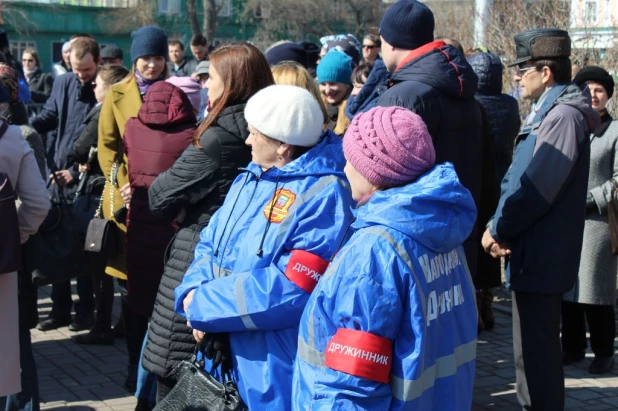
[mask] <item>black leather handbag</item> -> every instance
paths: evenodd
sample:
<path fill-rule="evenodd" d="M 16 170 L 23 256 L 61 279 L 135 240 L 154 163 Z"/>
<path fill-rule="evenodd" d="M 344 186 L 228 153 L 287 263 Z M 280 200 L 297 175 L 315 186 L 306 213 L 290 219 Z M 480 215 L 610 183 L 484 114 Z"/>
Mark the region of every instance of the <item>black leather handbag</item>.
<path fill-rule="evenodd" d="M 21 268 L 21 246 L 17 212 L 15 203 L 16 197 L 11 183 L 7 174 L 0 172 L 0 227 L 2 227 L 2 235 L 0 235 L 0 274 L 15 272 Z"/>
<path fill-rule="evenodd" d="M 75 228 L 73 219 L 72 206 L 68 204 L 65 196 L 59 185 L 59 203 L 53 204 L 46 218 L 36 234 L 30 237 L 24 245 L 25 259 L 25 268 L 32 277 L 34 285 L 41 286 L 69 280 L 81 275 L 90 274 L 90 269 L 83 251 L 83 245 Z M 55 174 L 51 174 L 55 179 Z"/>
<path fill-rule="evenodd" d="M 197 349 L 191 361 L 182 361 L 171 371 L 178 382 L 165 398 L 155 406 L 154 411 L 241 411 L 247 409 L 241 398 L 235 385 L 228 374 L 224 383 L 218 381 L 204 370 L 204 362 L 196 360 Z"/>

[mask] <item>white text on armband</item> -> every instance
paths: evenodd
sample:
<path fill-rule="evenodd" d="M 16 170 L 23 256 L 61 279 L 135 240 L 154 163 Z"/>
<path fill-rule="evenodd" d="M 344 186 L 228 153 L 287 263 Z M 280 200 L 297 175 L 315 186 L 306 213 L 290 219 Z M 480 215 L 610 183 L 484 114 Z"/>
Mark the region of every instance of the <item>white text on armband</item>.
<path fill-rule="evenodd" d="M 452 270 L 462 265 L 462 263 L 457 253 L 457 250 L 453 250 L 448 253 L 439 254 L 429 259 L 426 253 L 418 258 L 426 280 L 427 285 L 441 276 L 450 274 Z"/>
<path fill-rule="evenodd" d="M 331 342 L 327 349 L 327 351 L 332 353 L 341 354 L 349 356 L 353 358 L 359 358 L 379 364 L 386 365 L 388 364 L 389 356 L 376 353 L 368 351 L 358 348 L 350 346 L 337 343 Z"/>
<path fill-rule="evenodd" d="M 455 307 L 464 304 L 464 298 L 461 284 L 458 284 L 448 290 L 438 295 L 434 290 L 429 295 L 427 301 L 427 318 L 426 322 L 428 327 L 431 325 L 431 321 L 437 319 L 440 314 L 444 314 L 445 312 L 449 312 Z"/>
<path fill-rule="evenodd" d="M 293 270 L 299 273 L 309 277 L 315 281 L 318 282 L 322 274 L 322 273 L 319 272 L 308 267 L 304 265 L 297 261 L 293 268 Z"/>

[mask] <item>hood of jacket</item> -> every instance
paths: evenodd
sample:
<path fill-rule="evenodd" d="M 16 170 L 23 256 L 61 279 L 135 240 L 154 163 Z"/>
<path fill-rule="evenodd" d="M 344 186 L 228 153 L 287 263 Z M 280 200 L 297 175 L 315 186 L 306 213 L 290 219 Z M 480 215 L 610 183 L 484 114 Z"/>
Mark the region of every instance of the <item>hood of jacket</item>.
<path fill-rule="evenodd" d="M 255 174 L 264 178 L 275 179 L 295 178 L 309 176 L 335 175 L 339 177 L 345 178 L 344 169 L 346 162 L 343 154 L 342 143 L 342 139 L 329 130 L 323 132 L 318 144 L 299 157 L 281 168 L 273 167 L 263 172 L 261 167 L 252 162 L 248 165 L 247 169 Z"/>
<path fill-rule="evenodd" d="M 563 104 L 568 105 L 577 109 L 584 115 L 589 128 L 589 132 L 592 133 L 597 128 L 601 121 L 600 118 L 600 114 L 591 107 L 591 96 L 588 90 L 582 92 L 579 87 L 573 84 L 569 84 L 556 101 L 556 104 Z"/>
<path fill-rule="evenodd" d="M 499 57 L 490 53 L 478 53 L 468 58 L 467 60 L 478 78 L 478 92 L 488 94 L 501 94 L 502 90 L 503 72 L 503 66 Z"/>
<path fill-rule="evenodd" d="M 477 90 L 478 78 L 464 57 L 457 49 L 440 41 L 435 41 L 412 51 L 393 73 L 389 81 L 393 83 L 408 81 L 414 81 L 424 83 L 454 98 L 472 98 Z"/>
<path fill-rule="evenodd" d="M 452 164 L 446 163 L 437 166 L 408 185 L 375 192 L 366 203 L 356 209 L 357 218 L 352 227 L 356 229 L 378 225 L 389 227 L 402 233 L 432 251 L 438 253 L 445 253 L 461 245 L 471 232 L 476 221 L 476 209 L 474 201 L 469 191 L 461 185 Z"/>
<path fill-rule="evenodd" d="M 144 97 L 144 101 L 138 113 L 138 117 L 141 122 L 148 126 L 166 126 L 180 124 L 188 122 L 196 123 L 196 118 L 193 112 L 193 107 L 188 98 L 181 89 L 171 84 L 164 81 L 159 81 L 152 85 Z"/>

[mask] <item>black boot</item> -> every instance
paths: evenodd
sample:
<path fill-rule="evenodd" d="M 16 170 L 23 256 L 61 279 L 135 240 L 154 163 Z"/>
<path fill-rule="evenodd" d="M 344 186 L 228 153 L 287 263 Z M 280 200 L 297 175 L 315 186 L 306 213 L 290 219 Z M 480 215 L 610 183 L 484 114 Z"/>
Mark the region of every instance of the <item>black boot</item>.
<path fill-rule="evenodd" d="M 609 357 L 596 357 L 591 364 L 589 370 L 590 374 L 606 374 L 612 371 L 614 364 L 615 360 L 613 355 Z"/>
<path fill-rule="evenodd" d="M 71 337 L 72 341 L 77 344 L 84 345 L 113 345 L 114 341 L 114 337 L 111 330 L 103 330 L 96 326 L 89 332 L 90 333 L 77 335 Z"/>

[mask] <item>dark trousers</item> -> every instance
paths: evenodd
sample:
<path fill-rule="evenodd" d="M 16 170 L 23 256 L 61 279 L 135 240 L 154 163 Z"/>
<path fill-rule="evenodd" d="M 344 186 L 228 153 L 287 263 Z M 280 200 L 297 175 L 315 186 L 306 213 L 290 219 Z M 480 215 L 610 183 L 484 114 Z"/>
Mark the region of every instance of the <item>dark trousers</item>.
<path fill-rule="evenodd" d="M 614 353 L 614 340 L 616 335 L 615 316 L 614 305 L 594 305 L 569 302 L 562 302 L 562 348 L 564 352 L 577 353 L 586 350 L 587 346 L 586 335 L 586 321 L 590 332 L 590 341 L 592 350 L 596 357 L 611 357 Z"/>
<path fill-rule="evenodd" d="M 564 376 L 560 340 L 560 323 L 562 294 L 540 294 L 517 292 L 513 292 L 513 337 L 514 359 L 516 371 L 516 390 L 519 403 L 527 410 L 540 411 L 562 411 L 564 407 Z"/>
<path fill-rule="evenodd" d="M 6 397 L 0 398 L 0 411 L 40 411 L 39 387 L 37 371 L 32 349 L 30 329 L 25 325 L 23 321 L 20 321 L 19 330 L 20 359 L 21 375 L 21 383 L 22 391 L 18 393 L 10 395 Z"/>
<path fill-rule="evenodd" d="M 52 302 L 52 310 L 50 316 L 59 320 L 70 319 L 71 315 L 71 308 L 73 303 L 72 298 L 71 286 L 69 281 L 64 281 L 53 284 L 51 296 Z M 76 315 L 87 316 L 94 312 L 95 304 L 93 290 L 93 285 L 92 276 L 88 274 L 77 277 L 77 291 L 79 299 L 75 304 L 75 311 Z"/>

